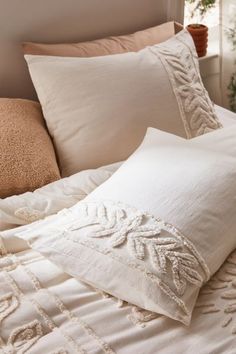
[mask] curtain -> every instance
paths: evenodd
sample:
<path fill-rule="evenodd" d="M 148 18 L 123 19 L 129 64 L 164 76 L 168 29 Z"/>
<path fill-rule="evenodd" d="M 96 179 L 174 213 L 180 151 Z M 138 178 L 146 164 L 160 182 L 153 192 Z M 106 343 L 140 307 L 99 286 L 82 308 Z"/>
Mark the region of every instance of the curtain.
<path fill-rule="evenodd" d="M 223 106 L 232 110 L 236 112 L 236 0 L 221 0 L 220 7 L 221 19 L 221 36 L 220 40 L 221 62 L 221 79 L 222 101 Z"/>
<path fill-rule="evenodd" d="M 164 6 L 167 6 L 167 21 L 169 21 L 173 20 L 182 24 L 184 20 L 184 10 L 185 0 L 164 0 Z"/>

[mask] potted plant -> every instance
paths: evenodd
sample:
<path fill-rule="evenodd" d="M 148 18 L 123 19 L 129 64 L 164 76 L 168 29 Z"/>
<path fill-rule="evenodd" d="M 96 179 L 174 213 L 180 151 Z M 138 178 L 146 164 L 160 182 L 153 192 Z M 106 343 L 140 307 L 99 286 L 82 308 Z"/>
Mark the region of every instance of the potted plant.
<path fill-rule="evenodd" d="M 197 53 L 199 57 L 205 56 L 207 52 L 208 42 L 208 27 L 205 25 L 201 24 L 202 21 L 205 15 L 209 9 L 215 6 L 216 0 L 186 0 L 189 4 L 193 4 L 193 8 L 191 12 L 191 18 L 195 17 L 195 19 L 197 14 L 198 21 L 195 23 L 187 25 L 187 29 L 190 33 L 192 37 L 196 47 Z"/>

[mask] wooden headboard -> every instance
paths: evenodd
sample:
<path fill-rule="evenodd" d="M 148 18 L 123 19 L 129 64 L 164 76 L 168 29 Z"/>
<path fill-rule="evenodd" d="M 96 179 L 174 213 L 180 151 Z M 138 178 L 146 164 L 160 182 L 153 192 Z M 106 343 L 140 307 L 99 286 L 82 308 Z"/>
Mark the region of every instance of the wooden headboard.
<path fill-rule="evenodd" d="M 99 38 L 110 35 L 116 35 L 129 33 L 165 22 L 171 20 L 175 20 L 182 23 L 183 19 L 183 4 L 184 0 L 6 0 L 0 0 L 0 97 L 11 97 L 32 98 L 36 97 L 23 56 L 21 45 L 22 41 L 29 41 L 49 43 L 71 42 L 75 42 Z"/>

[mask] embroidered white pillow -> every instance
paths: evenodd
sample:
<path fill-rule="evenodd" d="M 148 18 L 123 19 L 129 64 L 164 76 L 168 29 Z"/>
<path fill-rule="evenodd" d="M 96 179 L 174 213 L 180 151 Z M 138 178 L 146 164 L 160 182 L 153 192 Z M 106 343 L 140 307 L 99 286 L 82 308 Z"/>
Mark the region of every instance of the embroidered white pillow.
<path fill-rule="evenodd" d="M 236 125 L 190 140 L 186 140 L 170 134 L 150 128 L 140 148 L 105 182 L 79 203 L 70 209 L 64 211 L 50 223 L 35 227 L 23 236 L 38 250 L 70 274 L 117 297 L 151 311 L 163 314 L 189 325 L 193 308 L 200 288 L 221 265 L 229 254 L 236 246 L 236 143 Z"/>
<path fill-rule="evenodd" d="M 138 147 L 144 137 L 147 127 L 151 126 L 184 137 L 190 138 L 218 128 L 220 124 L 216 118 L 212 104 L 200 78 L 197 55 L 190 34 L 184 30 L 168 41 L 136 52 L 90 58 L 78 58 L 35 56 L 25 55 L 30 73 L 39 98 L 48 127 L 56 148 L 63 177 L 68 176 L 81 170 L 98 167 L 111 163 L 124 160 Z"/>

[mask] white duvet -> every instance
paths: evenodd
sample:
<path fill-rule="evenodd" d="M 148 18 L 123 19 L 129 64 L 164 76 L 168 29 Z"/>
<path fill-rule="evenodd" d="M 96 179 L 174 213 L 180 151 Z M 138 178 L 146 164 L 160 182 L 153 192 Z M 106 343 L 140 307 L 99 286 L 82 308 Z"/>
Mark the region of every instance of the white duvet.
<path fill-rule="evenodd" d="M 52 263 L 28 247 L 25 241 L 15 238 L 13 229 L 2 233 L 0 244 L 0 353 L 58 354 L 73 353 L 96 354 L 100 353 L 137 354 L 222 354 L 236 354 L 236 251 L 232 254 L 214 277 L 202 289 L 193 314 L 191 325 L 187 327 L 173 320 L 140 309 L 96 290 L 64 273 Z M 73 205 L 110 176 L 120 164 L 116 164 L 108 167 L 83 172 L 45 187 L 35 192 L 0 200 L 0 226 L 1 230 L 25 224 L 52 214 L 63 208 Z M 225 110 L 217 109 L 224 124 L 234 124 L 233 120 Z"/>

